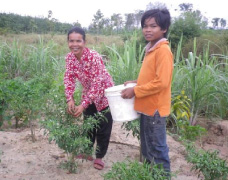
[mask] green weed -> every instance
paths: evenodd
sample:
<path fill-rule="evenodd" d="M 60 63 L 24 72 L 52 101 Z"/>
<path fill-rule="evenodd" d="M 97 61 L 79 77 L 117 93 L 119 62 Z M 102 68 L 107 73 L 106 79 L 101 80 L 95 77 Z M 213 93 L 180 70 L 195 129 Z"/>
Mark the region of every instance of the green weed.
<path fill-rule="evenodd" d="M 127 160 L 129 161 L 114 163 L 111 170 L 105 174 L 104 175 L 104 180 L 165 180 L 170 178 L 164 175 L 166 174 L 166 173 L 163 168 L 162 168 L 157 165 L 155 165 L 151 166 L 150 164 L 146 163 L 141 163 L 137 161 L 131 161 Z"/>
<path fill-rule="evenodd" d="M 211 150 L 206 151 L 201 149 L 197 151 L 193 145 L 192 144 L 188 144 L 186 145 L 187 155 L 187 161 L 193 164 L 193 166 L 191 170 L 197 172 L 200 177 L 200 173 L 202 173 L 204 176 L 205 180 L 227 180 L 228 176 L 228 166 L 225 160 L 222 160 L 222 159 L 218 157 L 218 151 L 209 151 Z"/>

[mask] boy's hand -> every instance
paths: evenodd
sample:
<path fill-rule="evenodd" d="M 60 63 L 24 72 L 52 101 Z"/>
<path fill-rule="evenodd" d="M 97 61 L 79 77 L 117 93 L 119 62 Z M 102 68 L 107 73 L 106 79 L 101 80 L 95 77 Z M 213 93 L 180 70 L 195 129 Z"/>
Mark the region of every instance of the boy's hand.
<path fill-rule="evenodd" d="M 129 87 L 131 88 L 127 88 L 121 91 L 121 97 L 124 99 L 130 99 L 135 96 L 134 89 L 134 87 Z"/>

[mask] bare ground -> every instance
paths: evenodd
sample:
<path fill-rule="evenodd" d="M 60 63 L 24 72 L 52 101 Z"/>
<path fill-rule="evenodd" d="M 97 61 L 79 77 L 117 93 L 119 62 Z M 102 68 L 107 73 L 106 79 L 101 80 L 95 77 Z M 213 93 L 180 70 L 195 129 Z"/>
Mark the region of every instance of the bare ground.
<path fill-rule="evenodd" d="M 106 157 L 104 158 L 105 168 L 101 171 L 94 169 L 92 162 L 79 160 L 78 174 L 70 174 L 67 170 L 60 168 L 60 164 L 67 160 L 67 155 L 60 149 L 57 146 L 54 142 L 50 143 L 48 141 L 48 137 L 44 135 L 44 130 L 36 128 L 36 142 L 32 142 L 29 129 L 27 128 L 18 130 L 10 129 L 4 131 L 0 131 L 0 150 L 2 153 L 0 156 L 1 161 L 0 164 L 0 179 L 3 180 L 101 180 L 103 179 L 102 175 L 110 170 L 113 163 L 124 161 L 126 158 L 139 160 L 139 144 L 138 140 L 130 135 L 126 138 L 127 132 L 121 128 L 122 123 L 114 122 L 110 145 Z M 191 165 L 185 159 L 185 148 L 180 142 L 176 141 L 170 136 L 168 136 L 168 143 L 170 150 L 171 168 L 172 172 L 176 172 L 177 176 L 172 179 L 175 180 L 193 180 L 204 179 L 201 177 L 198 178 L 196 173 L 190 171 Z M 224 159 L 228 160 L 228 121 L 221 121 L 215 125 L 207 126 L 209 132 L 198 145 L 206 149 L 216 149 L 220 150 L 220 156 Z"/>

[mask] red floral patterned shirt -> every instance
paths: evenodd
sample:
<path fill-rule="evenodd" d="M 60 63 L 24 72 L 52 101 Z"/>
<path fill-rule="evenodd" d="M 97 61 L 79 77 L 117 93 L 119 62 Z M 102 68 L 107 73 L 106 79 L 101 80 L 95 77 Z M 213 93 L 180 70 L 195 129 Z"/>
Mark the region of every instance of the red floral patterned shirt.
<path fill-rule="evenodd" d="M 83 86 L 82 97 L 81 103 L 84 108 L 87 108 L 90 104 L 94 103 L 98 111 L 100 111 L 108 106 L 108 102 L 106 97 L 104 95 L 104 91 L 105 89 L 114 85 L 112 78 L 107 71 L 100 55 L 95 51 L 91 50 L 87 48 L 84 48 L 82 56 L 80 62 L 72 52 L 68 53 L 66 57 L 66 69 L 64 77 L 65 93 L 68 102 L 73 96 L 75 89 L 76 79 L 81 82 L 82 86 Z"/>

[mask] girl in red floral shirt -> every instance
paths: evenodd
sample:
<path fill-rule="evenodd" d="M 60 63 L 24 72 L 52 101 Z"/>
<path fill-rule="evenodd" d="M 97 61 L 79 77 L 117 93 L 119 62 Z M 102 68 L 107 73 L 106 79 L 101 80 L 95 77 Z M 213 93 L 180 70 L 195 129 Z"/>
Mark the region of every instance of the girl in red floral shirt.
<path fill-rule="evenodd" d="M 66 69 L 64 77 L 65 93 L 67 101 L 68 112 L 76 117 L 80 116 L 83 113 L 84 116 L 91 116 L 95 117 L 95 113 L 104 111 L 104 114 L 108 121 L 99 122 L 99 128 L 93 130 L 89 135 L 89 136 L 93 146 L 96 138 L 97 139 L 96 158 L 94 161 L 94 167 L 97 169 L 103 169 L 104 165 L 102 159 L 105 155 L 107 151 L 109 143 L 113 121 L 111 115 L 110 111 L 105 111 L 108 107 L 108 103 L 107 99 L 104 95 L 104 90 L 114 85 L 112 78 L 107 71 L 100 55 L 95 51 L 91 50 L 85 46 L 85 34 L 84 30 L 78 27 L 73 27 L 68 33 L 68 45 L 71 52 L 67 54 L 66 59 Z M 74 101 L 73 96 L 75 89 L 76 79 L 81 83 L 83 88 L 82 95 L 81 104 L 76 107 Z M 93 160 L 91 156 L 88 160 Z"/>

